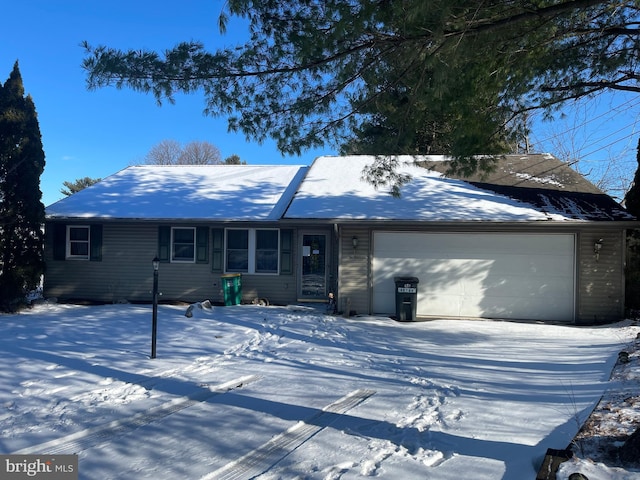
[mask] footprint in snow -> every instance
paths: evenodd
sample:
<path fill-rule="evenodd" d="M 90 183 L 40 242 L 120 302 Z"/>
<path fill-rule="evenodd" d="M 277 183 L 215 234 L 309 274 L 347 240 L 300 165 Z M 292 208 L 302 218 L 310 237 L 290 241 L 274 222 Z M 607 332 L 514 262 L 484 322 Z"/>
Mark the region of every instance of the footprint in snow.
<path fill-rule="evenodd" d="M 322 472 L 324 475 L 323 480 L 339 480 L 342 476 L 358 464 L 354 462 L 346 462 L 330 467 Z"/>

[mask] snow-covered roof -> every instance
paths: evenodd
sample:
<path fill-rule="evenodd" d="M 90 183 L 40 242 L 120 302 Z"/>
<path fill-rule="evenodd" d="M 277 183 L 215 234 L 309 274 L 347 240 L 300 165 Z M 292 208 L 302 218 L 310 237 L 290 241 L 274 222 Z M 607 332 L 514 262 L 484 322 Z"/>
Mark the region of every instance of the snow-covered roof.
<path fill-rule="evenodd" d="M 398 156 L 397 173 L 410 175 L 412 180 L 402 188 L 400 198 L 393 198 L 387 190 L 377 189 L 361 177 L 363 169 L 376 159 L 372 156 L 357 156 L 335 157 L 328 156 L 316 159 L 286 213 L 284 218 L 293 219 L 328 218 L 339 219 L 413 220 L 432 221 L 497 221 L 501 222 L 516 221 L 564 220 L 576 219 L 565 212 L 544 210 L 502 194 L 478 187 L 466 181 L 446 177 L 441 173 L 415 165 L 416 160 L 426 164 L 446 161 L 446 157 L 438 156 L 422 157 Z"/>
<path fill-rule="evenodd" d="M 575 220 L 604 221 L 631 221 L 636 219 L 621 207 L 613 198 L 603 192 L 568 164 L 549 154 L 532 154 L 522 155 L 515 154 L 495 157 L 489 170 L 479 171 L 461 178 L 472 185 L 528 204 L 539 211 Z M 427 168 L 451 175 L 449 161 L 440 159 L 442 161 L 426 161 L 421 164 Z"/>
<path fill-rule="evenodd" d="M 376 156 L 318 157 L 310 167 L 285 165 L 141 166 L 129 167 L 48 207 L 46 211 L 48 219 L 66 218 L 247 221 L 272 221 L 281 219 L 328 220 L 389 220 L 445 222 L 468 221 L 516 222 L 543 221 L 605 221 L 634 219 L 612 199 L 552 156 L 507 156 L 490 177 L 455 178 L 446 174 L 449 160 L 442 156 L 397 156 L 397 173 L 411 176 L 411 181 L 403 187 L 399 198 L 394 198 L 387 188 L 377 188 L 363 178 L 363 170 L 375 162 Z M 541 184 L 539 178 L 552 179 Z"/>
<path fill-rule="evenodd" d="M 108 218 L 131 219 L 187 219 L 248 221 L 253 220 L 276 220 L 280 218 L 308 167 L 288 165 L 284 166 L 222 165 L 190 166 L 160 166 L 145 165 L 129 167 L 81 191 L 50 205 L 46 210 L 47 218 Z"/>

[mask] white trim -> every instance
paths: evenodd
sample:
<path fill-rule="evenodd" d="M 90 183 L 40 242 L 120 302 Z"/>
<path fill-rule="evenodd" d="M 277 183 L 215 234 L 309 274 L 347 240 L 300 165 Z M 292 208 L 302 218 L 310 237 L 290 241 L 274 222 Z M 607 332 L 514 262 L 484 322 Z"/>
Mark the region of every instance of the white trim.
<path fill-rule="evenodd" d="M 281 237 L 279 228 L 247 228 L 231 227 L 224 229 L 224 248 L 223 252 L 224 258 L 224 273 L 241 273 L 255 275 L 280 275 L 280 259 Z M 256 271 L 256 265 L 257 231 L 276 231 L 278 235 L 276 251 L 277 258 L 276 263 L 276 272 L 262 272 Z M 227 252 L 228 246 L 228 239 L 227 232 L 230 231 L 248 231 L 248 249 L 247 270 L 229 270 L 227 262 L 228 258 Z"/>
<path fill-rule="evenodd" d="M 89 225 L 67 225 L 66 230 L 65 258 L 68 260 L 90 260 L 91 248 L 91 231 Z M 74 240 L 73 243 L 86 243 L 87 247 L 87 255 L 75 255 L 71 253 L 71 246 L 72 242 L 71 237 L 71 229 L 83 229 L 87 231 L 87 241 L 79 240 Z"/>
<path fill-rule="evenodd" d="M 171 227 L 170 246 L 169 245 L 170 250 L 169 254 L 171 263 L 188 263 L 188 264 L 196 262 L 196 244 L 197 240 L 196 227 Z M 178 258 L 178 259 L 174 257 L 174 243 L 175 245 L 174 236 L 174 230 L 191 230 L 193 233 L 193 255 L 192 259 L 186 259 Z"/>

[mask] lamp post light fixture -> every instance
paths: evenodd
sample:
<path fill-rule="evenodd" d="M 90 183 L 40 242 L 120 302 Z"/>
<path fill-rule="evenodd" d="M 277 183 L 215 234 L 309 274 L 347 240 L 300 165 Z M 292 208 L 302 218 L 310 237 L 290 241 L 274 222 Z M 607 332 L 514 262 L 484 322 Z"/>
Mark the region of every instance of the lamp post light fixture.
<path fill-rule="evenodd" d="M 599 259 L 600 254 L 603 244 L 603 239 L 601 238 L 594 243 L 594 254 L 597 262 Z"/>
<path fill-rule="evenodd" d="M 156 358 L 156 350 L 157 328 L 157 317 L 158 295 L 158 276 L 159 264 L 160 262 L 156 255 L 152 261 L 153 271 L 153 289 L 152 294 L 153 298 L 152 317 L 152 335 L 151 356 L 152 360 Z"/>

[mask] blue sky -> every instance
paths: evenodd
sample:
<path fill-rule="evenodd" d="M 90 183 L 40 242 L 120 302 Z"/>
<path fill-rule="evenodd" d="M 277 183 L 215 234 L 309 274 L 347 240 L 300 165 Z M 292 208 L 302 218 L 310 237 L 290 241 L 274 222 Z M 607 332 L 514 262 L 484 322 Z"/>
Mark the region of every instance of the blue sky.
<path fill-rule="evenodd" d="M 6 2 L 2 8 L 3 24 L 0 30 L 0 82 L 5 82 L 18 59 L 26 93 L 32 96 L 36 106 L 46 159 L 46 167 L 41 179 L 44 205 L 48 205 L 63 197 L 60 191 L 64 182 L 87 176 L 104 178 L 134 163 L 139 163 L 151 147 L 164 140 L 171 139 L 184 143 L 192 141 L 207 141 L 219 147 L 223 158 L 236 153 L 249 164 L 309 164 L 319 155 L 336 153 L 329 149 L 309 151 L 300 157 L 282 156 L 271 141 L 261 145 L 247 142 L 243 135 L 227 133 L 226 119 L 203 116 L 204 97 L 198 94 L 177 96 L 175 105 L 165 103 L 159 108 L 152 96 L 112 87 L 88 92 L 81 64 L 85 52 L 79 44 L 85 39 L 92 45 L 103 44 L 124 49 L 133 48 L 168 49 L 181 41 L 194 40 L 202 41 L 211 49 L 231 43 L 238 43 L 245 32 L 231 27 L 223 37 L 218 31 L 217 20 L 223 4 L 221 0 L 188 0 L 181 3 L 143 0 L 98 2 L 74 0 L 25 0 L 21 2 Z"/>
<path fill-rule="evenodd" d="M 150 149 L 163 140 L 172 139 L 184 143 L 192 141 L 207 141 L 219 147 L 223 158 L 235 153 L 250 164 L 309 164 L 319 155 L 337 153 L 329 147 L 306 152 L 300 157 L 282 156 L 271 141 L 260 144 L 247 142 L 243 135 L 227 133 L 226 119 L 203 116 L 204 98 L 199 94 L 177 96 L 175 105 L 165 104 L 159 108 L 153 96 L 112 88 L 87 91 L 81 63 L 85 52 L 79 44 L 85 40 L 94 45 L 102 44 L 123 49 L 133 48 L 168 49 L 181 41 L 200 40 L 210 49 L 225 45 L 240 43 L 247 33 L 234 22 L 224 36 L 218 32 L 217 19 L 224 3 L 220 0 L 187 0 L 179 4 L 162 0 L 92 2 L 84 0 L 24 0 L 20 2 L 5 2 L 2 8 L 4 22 L 0 31 L 0 81 L 5 82 L 18 59 L 26 93 L 31 95 L 36 105 L 47 163 L 41 182 L 44 204 L 48 205 L 63 197 L 60 193 L 63 182 L 85 177 L 105 177 L 141 160 Z M 628 98 L 614 100 L 623 107 L 616 108 L 610 103 L 602 102 L 570 112 L 568 117 L 552 124 L 546 124 L 537 129 L 534 139 L 535 150 L 557 154 L 566 147 L 572 155 L 583 156 L 581 171 L 595 177 L 614 157 L 616 170 L 612 175 L 623 183 L 631 179 L 635 170 L 636 124 L 639 101 L 627 103 Z"/>

